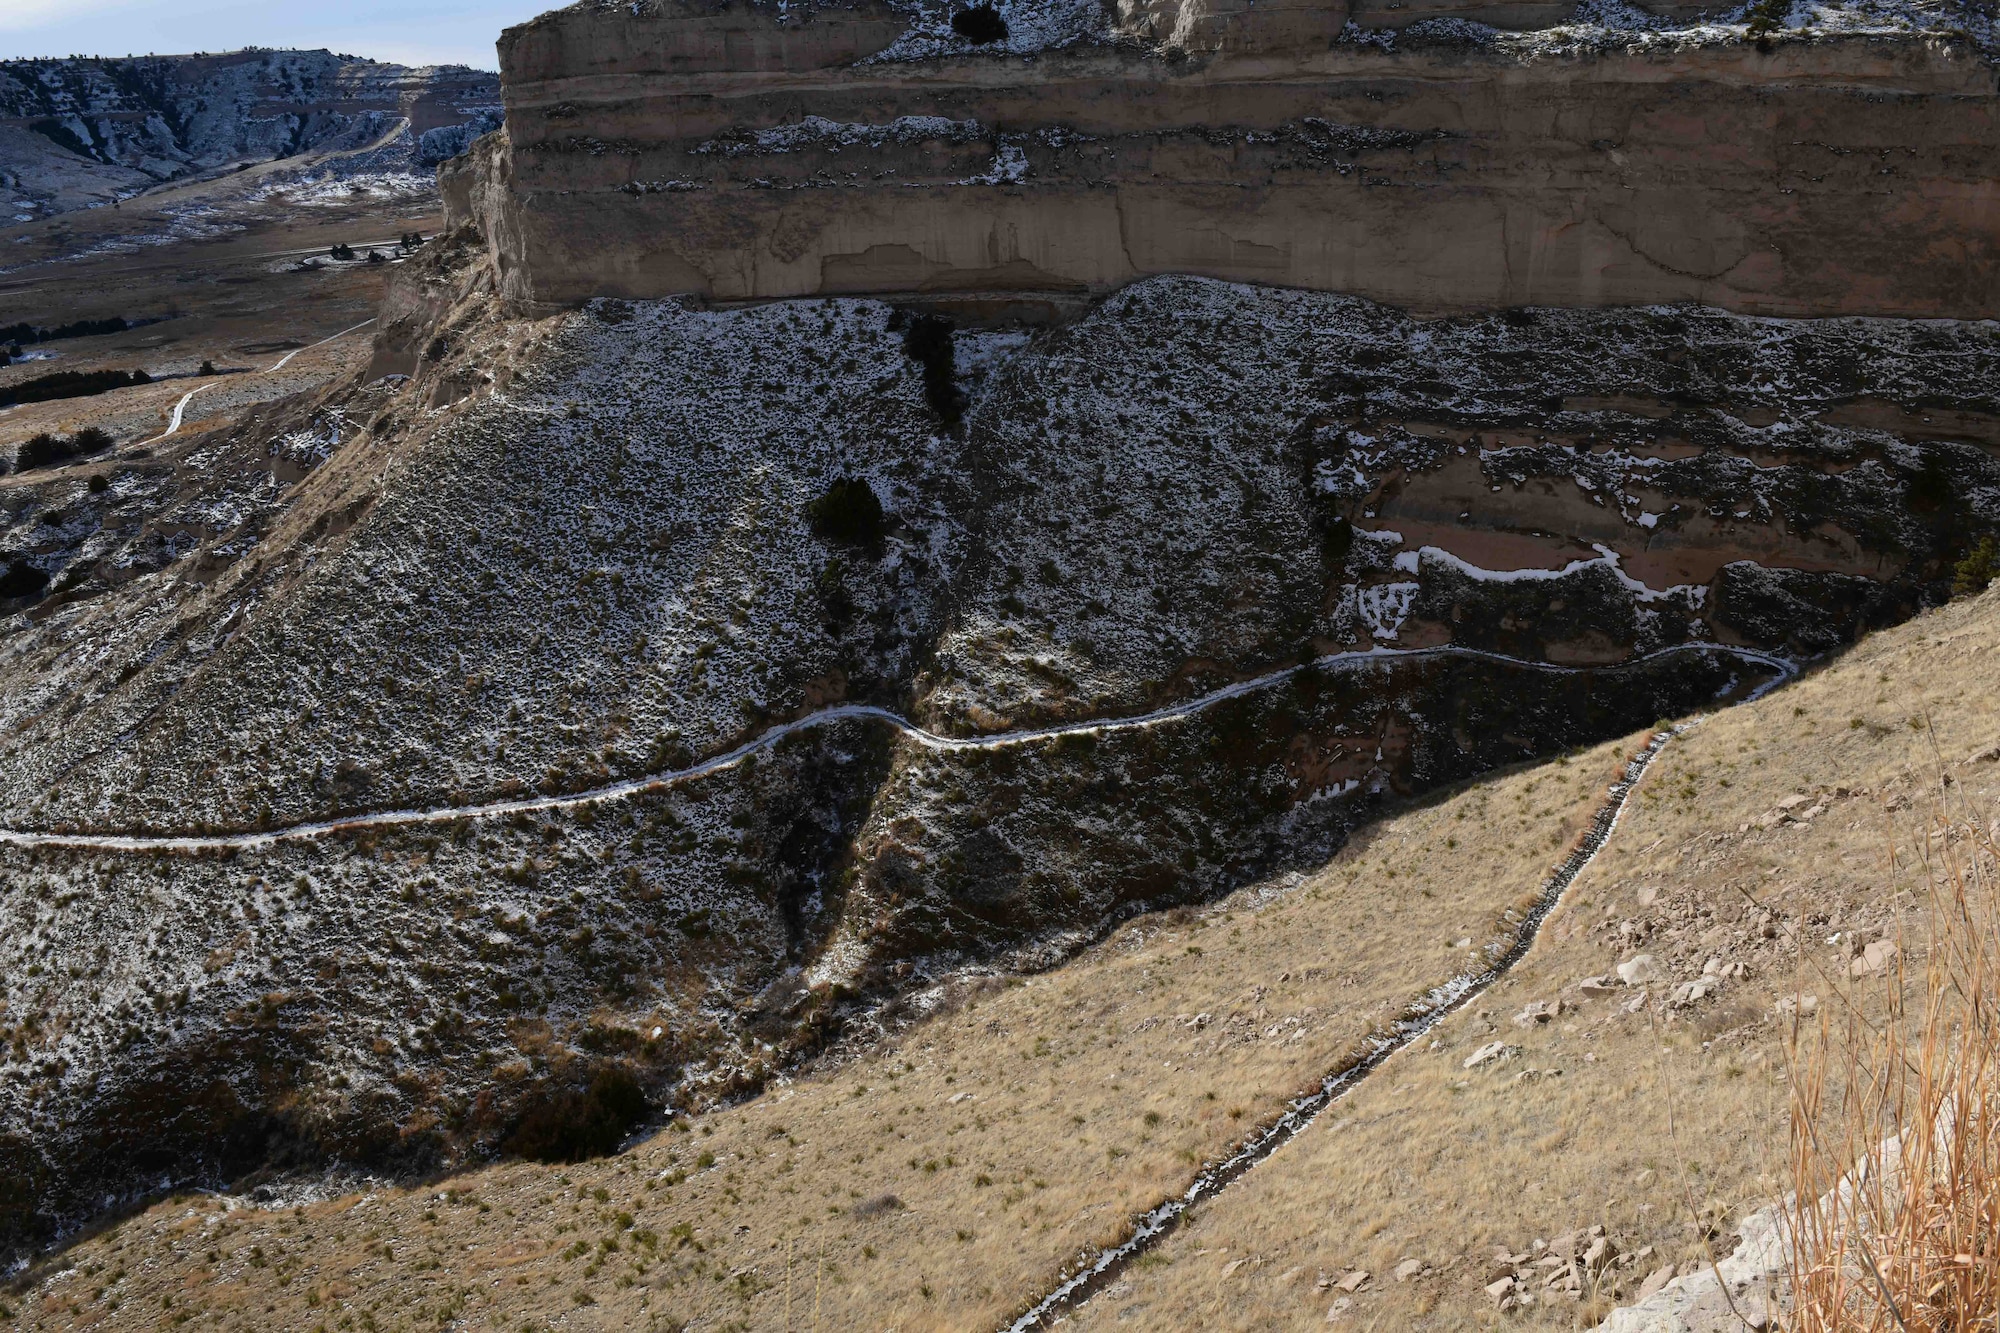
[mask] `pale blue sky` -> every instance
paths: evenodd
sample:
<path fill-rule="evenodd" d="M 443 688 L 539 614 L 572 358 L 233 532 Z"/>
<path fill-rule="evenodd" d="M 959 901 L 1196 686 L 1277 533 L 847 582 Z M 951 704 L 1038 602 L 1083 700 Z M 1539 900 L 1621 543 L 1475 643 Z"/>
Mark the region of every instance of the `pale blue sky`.
<path fill-rule="evenodd" d="M 567 0 L 0 0 L 0 58 L 31 56 L 163 54 L 231 50 L 247 46 L 318 48 L 410 64 L 457 63 L 495 69 L 494 42 L 501 30 Z"/>

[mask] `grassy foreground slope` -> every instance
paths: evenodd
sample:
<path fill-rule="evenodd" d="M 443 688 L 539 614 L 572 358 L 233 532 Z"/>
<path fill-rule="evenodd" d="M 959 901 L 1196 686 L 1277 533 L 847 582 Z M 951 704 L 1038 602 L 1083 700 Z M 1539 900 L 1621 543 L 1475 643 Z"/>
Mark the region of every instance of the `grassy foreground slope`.
<path fill-rule="evenodd" d="M 1948 790 L 1952 817 L 1991 821 L 2000 791 L 2000 707 L 1987 687 L 2000 646 L 2000 590 L 1871 637 L 1830 667 L 1754 704 L 1714 715 L 1665 750 L 1606 850 L 1576 883 L 1526 959 L 1477 1003 L 1442 1025 L 1433 1048 L 1406 1053 L 1171 1239 L 1142 1268 L 1087 1307 L 1083 1325 L 1253 1328 L 1352 1319 L 1356 1327 L 1478 1327 L 1492 1318 L 1486 1284 L 1526 1269 L 1536 1302 L 1509 1314 L 1529 1326 L 1573 1328 L 1668 1265 L 1687 1267 L 1732 1248 L 1731 1222 L 1783 1191 L 1788 1133 L 1783 1066 L 1791 1008 L 1875 1003 L 1898 967 L 1885 946 L 1921 940 L 1925 837 Z M 1549 1289 L 1537 1245 L 1600 1227 L 1623 1254 L 1594 1295 Z M 1653 959 L 1657 981 L 1590 998 L 1575 985 L 1642 954 Z M 1522 1029 L 1510 1021 L 1532 1003 L 1562 1000 L 1565 1013 Z M 1714 958 L 1723 983 L 1713 994 L 1675 1002 Z M 1496 1040 L 1518 1050 L 1468 1071 L 1466 1058 Z M 1356 1271 L 1371 1274 L 1350 1296 L 1340 1286 Z M 1399 1282 L 1393 1273 L 1414 1259 L 1420 1272 Z"/>
<path fill-rule="evenodd" d="M 955 987 L 918 996 L 911 1024 L 876 1046 L 606 1159 L 563 1168 L 508 1164 L 420 1187 L 245 1208 L 198 1196 L 168 1201 L 80 1245 L 6 1304 L 27 1327 L 399 1327 L 828 1327 L 969 1328 L 999 1324 L 1038 1295 L 1079 1250 L 1121 1236 L 1131 1214 L 1182 1185 L 1427 987 L 1463 968 L 1461 944 L 1497 937 L 1598 803 L 1631 742 L 1500 775 L 1388 816 L 1315 876 L 1243 890 L 1206 912 L 1140 918 L 1065 968 L 1023 984 Z M 1819 673 L 1750 705 L 1711 716 L 1667 747 L 1610 842 L 1514 973 L 1401 1056 L 1081 1309 L 1080 1322 L 1161 1327 L 1468 1327 L 1491 1322 L 1496 1246 L 1534 1261 L 1534 1242 L 1601 1225 L 1622 1254 L 1595 1296 L 1629 1295 L 1651 1272 L 1727 1246 L 1730 1220 L 1774 1191 L 1782 1165 L 1783 998 L 1869 984 L 1867 944 L 1898 938 L 1899 886 L 1942 776 L 1965 805 L 1991 813 L 2000 719 L 1980 681 L 2000 644 L 2000 591 L 1878 633 Z M 1569 1328 L 1589 1307 L 1537 1282 L 1537 1300 L 1509 1318 Z M 1654 979 L 1591 998 L 1574 985 L 1644 953 Z M 1549 1022 L 1512 1023 L 1533 1000 L 1564 1005 Z M 1466 1057 L 1495 1041 L 1514 1050 L 1468 1070 Z M 1710 959 L 1721 985 L 1689 998 Z"/>

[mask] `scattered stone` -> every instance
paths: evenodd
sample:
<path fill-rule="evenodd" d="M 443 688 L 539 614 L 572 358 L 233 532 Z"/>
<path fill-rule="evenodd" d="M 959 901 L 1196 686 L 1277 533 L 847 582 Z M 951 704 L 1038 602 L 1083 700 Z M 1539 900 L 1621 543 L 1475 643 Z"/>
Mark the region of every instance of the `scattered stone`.
<path fill-rule="evenodd" d="M 1510 1275 L 1501 1278 L 1487 1285 L 1484 1289 L 1489 1298 L 1500 1308 L 1509 1308 L 1508 1303 L 1512 1297 L 1517 1285 L 1515 1279 Z"/>
<path fill-rule="evenodd" d="M 1895 957 L 1898 951 L 1896 944 L 1892 941 L 1880 940 L 1868 944 L 1860 955 L 1855 958 L 1850 965 L 1850 974 L 1857 977 L 1873 974 L 1884 970 Z"/>
<path fill-rule="evenodd" d="M 1670 1262 L 1655 1269 L 1641 1282 L 1636 1299 L 1642 1301 L 1663 1289 L 1674 1276 L 1674 1267 Z"/>
<path fill-rule="evenodd" d="M 1342 1291 L 1350 1295 L 1359 1291 L 1370 1279 L 1370 1274 L 1364 1270 L 1355 1270 L 1340 1280 L 1336 1285 Z"/>
<path fill-rule="evenodd" d="M 1693 1005 L 1721 988 L 1721 979 L 1713 976 L 1705 976 L 1697 980 L 1681 983 L 1672 994 L 1669 1000 L 1669 1005 L 1680 1006 Z"/>
<path fill-rule="evenodd" d="M 1394 1279 L 1400 1284 L 1420 1275 L 1424 1269 L 1424 1261 L 1417 1259 L 1408 1259 L 1397 1265 L 1394 1271 Z"/>
<path fill-rule="evenodd" d="M 1535 1001 L 1530 1003 L 1519 1013 L 1514 1016 L 1512 1022 L 1518 1027 L 1529 1027 L 1550 1021 L 1562 1013 L 1562 1002 L 1558 999 L 1551 1002 Z"/>
<path fill-rule="evenodd" d="M 1793 995 L 1781 996 L 1776 1002 L 1775 1008 L 1777 1013 L 1781 1015 L 1797 1014 L 1804 1017 L 1815 1012 L 1819 1002 L 1817 995 L 1805 992 Z"/>
<path fill-rule="evenodd" d="M 1617 980 L 1610 973 L 1587 978 L 1576 984 L 1575 988 L 1578 993 L 1588 998 L 1603 998 L 1617 993 L 1621 988 Z"/>
<path fill-rule="evenodd" d="M 1616 973 L 1621 982 L 1628 987 L 1639 987 L 1663 979 L 1663 973 L 1656 959 L 1650 954 L 1641 954 L 1617 966 Z"/>
<path fill-rule="evenodd" d="M 1352 1308 L 1353 1302 L 1350 1297 L 1342 1296 L 1334 1301 L 1329 1308 L 1326 1319 L 1329 1324 L 1341 1322 Z"/>
<path fill-rule="evenodd" d="M 1519 1051 L 1519 1047 L 1510 1047 L 1506 1043 L 1495 1041 L 1479 1048 L 1463 1062 L 1463 1068 L 1470 1069 L 1481 1067 L 1487 1064 L 1508 1059 Z"/>

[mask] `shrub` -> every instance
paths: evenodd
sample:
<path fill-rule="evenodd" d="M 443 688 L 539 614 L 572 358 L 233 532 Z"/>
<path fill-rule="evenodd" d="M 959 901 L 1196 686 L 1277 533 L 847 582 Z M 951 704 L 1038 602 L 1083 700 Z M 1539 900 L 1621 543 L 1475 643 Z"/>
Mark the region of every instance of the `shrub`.
<path fill-rule="evenodd" d="M 954 375 L 953 322 L 945 317 L 899 311 L 894 318 L 903 320 L 903 352 L 921 365 L 926 400 L 940 419 L 948 425 L 958 423 L 967 401 L 957 386 Z"/>
<path fill-rule="evenodd" d="M 987 44 L 1005 40 L 1010 33 L 1004 19 L 990 3 L 983 3 L 957 11 L 952 17 L 951 25 L 954 32 L 972 44 Z"/>
<path fill-rule="evenodd" d="M 19 381 L 0 390 L 0 406 L 97 395 L 114 389 L 151 383 L 150 376 L 142 369 L 128 372 L 116 370 L 88 371 L 63 371 Z"/>
<path fill-rule="evenodd" d="M 7 568 L 4 574 L 0 574 L 0 600 L 11 600 L 36 596 L 47 586 L 50 578 L 47 574 L 24 561 L 16 561 Z"/>
<path fill-rule="evenodd" d="M 212 360 L 204 358 L 197 372 L 198 376 L 212 376 L 218 373 Z"/>
<path fill-rule="evenodd" d="M 114 442 L 109 433 L 100 428 L 91 426 L 78 431 L 69 441 L 72 456 L 92 454 L 110 447 Z"/>
<path fill-rule="evenodd" d="M 627 1134 L 645 1117 L 648 1108 L 642 1091 L 633 1076 L 622 1069 L 608 1068 L 597 1071 L 586 1090 L 564 1089 L 528 1110 L 502 1145 L 505 1152 L 543 1162 L 573 1162 L 614 1153 Z"/>
<path fill-rule="evenodd" d="M 50 466 L 66 461 L 75 455 L 69 442 L 49 432 L 39 432 L 19 446 L 16 456 L 16 468 L 21 471 Z"/>
<path fill-rule="evenodd" d="M 1746 29 L 1746 39 L 1757 43 L 1760 49 L 1769 49 L 1769 36 L 1782 29 L 1791 9 L 1791 0 L 1759 0 L 1749 8 Z"/>
<path fill-rule="evenodd" d="M 75 321 L 51 327 L 38 327 L 23 322 L 0 328 L 0 342 L 15 344 L 14 356 L 19 357 L 18 345 L 80 337 L 97 336 L 124 331 L 154 320 L 129 321 L 117 316 L 104 319 Z"/>
<path fill-rule="evenodd" d="M 863 478 L 843 477 L 832 482 L 825 493 L 808 504 L 807 513 L 813 532 L 824 541 L 879 553 L 887 529 L 882 507 L 870 484 Z"/>
<path fill-rule="evenodd" d="M 1986 535 L 1954 566 L 1953 596 L 1975 595 L 1985 590 L 1995 577 L 2000 577 L 2000 550 L 1992 535 Z"/>

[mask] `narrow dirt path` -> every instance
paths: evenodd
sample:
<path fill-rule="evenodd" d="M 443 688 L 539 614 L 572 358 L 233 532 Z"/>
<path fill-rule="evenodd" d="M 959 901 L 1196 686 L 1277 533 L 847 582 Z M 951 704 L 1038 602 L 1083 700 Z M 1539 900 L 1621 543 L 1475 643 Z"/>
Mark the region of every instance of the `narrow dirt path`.
<path fill-rule="evenodd" d="M 159 442 L 177 434 L 183 423 L 184 414 L 191 400 L 197 395 L 224 382 L 218 379 L 189 390 L 175 403 L 166 430 L 159 435 L 139 442 L 142 446 Z M 329 343 L 376 322 L 376 317 L 367 320 L 308 345 L 292 350 L 271 366 L 252 374 L 270 374 L 279 371 L 294 357 L 303 352 Z"/>
<path fill-rule="evenodd" d="M 1797 668 L 1785 659 L 1748 649 L 1710 644 L 1682 644 L 1645 654 L 1608 668 L 1564 666 L 1449 645 L 1405 650 L 1379 648 L 1333 654 L 1236 683 L 1173 705 L 1139 715 L 966 737 L 950 737 L 927 731 L 896 712 L 872 705 L 839 704 L 772 727 L 728 751 L 682 769 L 639 777 L 580 792 L 463 805 L 382 811 L 253 832 L 198 835 L 99 833 L 0 829 L 0 843 L 22 846 L 134 852 L 248 849 L 371 829 L 501 817 L 611 802 L 656 792 L 734 767 L 794 734 L 852 720 L 880 721 L 927 748 L 940 751 L 995 750 L 1077 735 L 1102 735 L 1154 727 L 1193 716 L 1223 702 L 1275 686 L 1305 671 L 1444 656 L 1483 660 L 1551 674 L 1574 674 L 1625 667 L 1684 653 L 1721 653 L 1771 670 L 1773 678 L 1753 691 L 1754 698 L 1795 675 Z"/>
<path fill-rule="evenodd" d="M 1526 914 L 1509 946 L 1491 946 L 1486 965 L 1480 972 L 1458 976 L 1410 1004 L 1388 1031 L 1371 1039 L 1348 1061 L 1325 1076 L 1316 1092 L 1295 1101 L 1280 1119 L 1254 1133 L 1231 1157 L 1205 1165 L 1182 1195 L 1164 1201 L 1138 1219 L 1128 1239 L 1080 1262 L 1051 1290 L 1009 1325 L 1006 1333 L 1029 1333 L 1081 1304 L 1114 1280 L 1127 1266 L 1170 1234 L 1194 1204 L 1216 1195 L 1311 1125 L 1321 1114 L 1394 1056 L 1503 977 L 1530 949 L 1542 925 L 1566 891 L 1608 842 L 1628 801 L 1654 760 L 1674 737 L 1700 723 L 1698 719 L 1655 734 L 1627 764 L 1621 778 L 1610 787 L 1588 830 L 1546 881 L 1533 908 Z"/>

